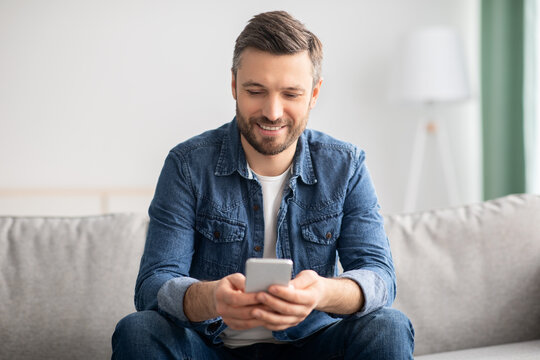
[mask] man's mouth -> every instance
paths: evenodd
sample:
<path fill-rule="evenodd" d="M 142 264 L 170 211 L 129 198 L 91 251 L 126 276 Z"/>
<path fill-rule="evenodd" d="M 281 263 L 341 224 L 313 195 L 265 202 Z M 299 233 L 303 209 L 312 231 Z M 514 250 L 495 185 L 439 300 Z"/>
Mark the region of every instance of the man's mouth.
<path fill-rule="evenodd" d="M 276 131 L 280 130 L 283 126 L 268 126 L 260 124 L 258 124 L 263 130 L 272 131 Z"/>

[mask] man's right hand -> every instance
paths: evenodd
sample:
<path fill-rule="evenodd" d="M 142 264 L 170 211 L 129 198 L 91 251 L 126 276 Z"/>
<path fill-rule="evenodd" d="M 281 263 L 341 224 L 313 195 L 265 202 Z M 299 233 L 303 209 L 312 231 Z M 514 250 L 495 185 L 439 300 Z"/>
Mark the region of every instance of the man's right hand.
<path fill-rule="evenodd" d="M 264 325 L 264 322 L 253 317 L 251 314 L 255 308 L 267 308 L 256 299 L 257 293 L 245 293 L 245 276 L 239 273 L 235 273 L 225 277 L 217 282 L 214 291 L 214 298 L 215 308 L 217 315 L 222 317 L 223 321 L 232 329 L 237 330 L 245 330 Z"/>
<path fill-rule="evenodd" d="M 231 329 L 238 330 L 244 330 L 265 325 L 263 321 L 255 319 L 251 314 L 255 308 L 261 308 L 268 310 L 266 306 L 261 304 L 256 298 L 257 293 L 245 293 L 245 276 L 239 273 L 235 273 L 227 276 L 218 281 L 193 283 L 187 290 L 184 299 L 184 312 L 190 321 L 199 322 L 221 316 L 223 320 Z"/>

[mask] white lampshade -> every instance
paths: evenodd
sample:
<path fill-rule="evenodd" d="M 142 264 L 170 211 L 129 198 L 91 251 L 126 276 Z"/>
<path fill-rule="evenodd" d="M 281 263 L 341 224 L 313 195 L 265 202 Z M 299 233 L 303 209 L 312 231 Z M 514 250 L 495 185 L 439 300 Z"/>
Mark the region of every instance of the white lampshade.
<path fill-rule="evenodd" d="M 395 76 L 395 95 L 399 99 L 409 102 L 421 103 L 448 102 L 462 100 L 469 96 L 469 89 L 462 45 L 456 31 L 450 28 L 442 27 L 437 27 L 420 30 L 410 34 L 405 40 L 401 55 L 396 59 L 398 63 Z"/>

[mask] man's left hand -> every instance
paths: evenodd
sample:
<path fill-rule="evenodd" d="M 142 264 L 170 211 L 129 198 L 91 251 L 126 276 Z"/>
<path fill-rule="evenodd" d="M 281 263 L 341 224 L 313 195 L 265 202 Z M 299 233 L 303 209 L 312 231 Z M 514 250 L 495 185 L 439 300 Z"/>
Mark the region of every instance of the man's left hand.
<path fill-rule="evenodd" d="M 297 325 L 302 321 L 315 309 L 320 311 L 338 314 L 350 314 L 360 311 L 364 305 L 364 297 L 360 286 L 352 280 L 345 278 L 336 278 L 330 279 L 319 276 L 314 270 L 303 270 L 287 286 L 272 285 L 267 292 L 261 292 L 256 295 L 256 299 L 264 306 L 255 306 L 250 315 L 263 322 L 265 328 L 275 331 L 283 330 Z"/>
<path fill-rule="evenodd" d="M 256 318 L 266 323 L 264 326 L 268 329 L 275 331 L 283 330 L 298 324 L 306 318 L 321 302 L 324 296 L 324 283 L 326 279 L 318 275 L 315 271 L 310 270 L 306 270 L 299 273 L 297 277 L 290 282 L 288 286 L 273 285 L 265 292 L 258 293 L 256 298 L 262 304 L 267 306 L 266 310 L 259 307 L 253 310 L 252 315 Z"/>

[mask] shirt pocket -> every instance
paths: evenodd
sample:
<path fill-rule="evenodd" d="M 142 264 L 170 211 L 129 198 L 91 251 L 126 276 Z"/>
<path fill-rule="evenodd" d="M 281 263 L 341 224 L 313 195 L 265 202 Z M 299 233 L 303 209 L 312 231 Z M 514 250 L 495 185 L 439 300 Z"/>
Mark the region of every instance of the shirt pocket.
<path fill-rule="evenodd" d="M 334 274 L 336 259 L 336 244 L 339 238 L 340 234 L 342 219 L 342 212 L 312 219 L 301 224 L 301 229 L 302 237 L 304 241 L 305 255 L 308 260 L 311 269 L 317 271 L 322 276 L 333 276 Z"/>
<path fill-rule="evenodd" d="M 242 222 L 217 216 L 205 215 L 198 215 L 196 221 L 195 226 L 197 233 L 197 240 L 195 246 L 194 263 L 191 268 L 198 274 L 192 274 L 202 280 L 211 280 L 218 279 L 238 271 L 240 267 L 245 239 L 246 231 L 246 224 Z"/>
<path fill-rule="evenodd" d="M 215 243 L 225 243 L 241 241 L 244 239 L 246 227 L 244 223 L 214 216 L 200 216 L 197 217 L 196 225 L 196 229 L 209 240 Z"/>
<path fill-rule="evenodd" d="M 334 244 L 339 237 L 341 228 L 342 213 L 338 213 L 315 219 L 301 225 L 302 236 L 306 240 L 317 244 L 328 245 Z"/>

